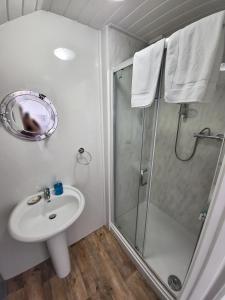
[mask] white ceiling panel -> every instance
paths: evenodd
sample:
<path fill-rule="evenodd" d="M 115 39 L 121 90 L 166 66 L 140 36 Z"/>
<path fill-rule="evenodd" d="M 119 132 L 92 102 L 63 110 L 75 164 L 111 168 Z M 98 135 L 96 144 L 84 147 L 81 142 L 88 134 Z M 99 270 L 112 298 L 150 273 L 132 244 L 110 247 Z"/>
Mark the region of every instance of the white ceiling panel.
<path fill-rule="evenodd" d="M 198 0 L 198 4 L 196 6 L 196 0 L 190 0 L 188 1 L 181 1 L 181 3 L 177 5 L 170 9 L 169 10 L 169 6 L 166 10 L 165 7 L 161 7 L 160 11 L 155 11 L 149 14 L 148 17 L 135 24 L 136 25 L 132 27 L 132 31 L 143 36 L 144 36 L 149 33 L 149 27 L 151 32 L 158 29 L 162 24 L 162 19 L 164 24 L 169 24 L 171 19 L 172 20 L 184 14 L 184 15 L 189 11 L 195 9 L 206 2 L 206 0 Z M 169 2 L 175 2 L 178 0 L 172 0 Z"/>
<path fill-rule="evenodd" d="M 112 15 L 106 21 L 104 25 L 112 23 L 118 25 L 121 20 L 130 14 L 139 7 L 142 3 L 146 2 L 146 0 L 128 0 L 130 1 L 125 1 L 121 3 L 123 4 L 121 7 L 117 12 L 112 13 Z"/>
<path fill-rule="evenodd" d="M 165 0 L 153 0 L 149 1 L 146 1 L 143 3 L 132 12 L 120 21 L 119 24 L 125 28 L 127 28 L 131 27 L 139 21 L 140 19 L 140 16 L 142 16 L 141 18 L 143 18 L 150 12 L 162 6 L 163 3 L 168 2 Z M 183 0 L 179 0 L 181 1 Z"/>
<path fill-rule="evenodd" d="M 100 28 L 105 21 L 110 15 L 111 13 L 115 11 L 121 6 L 121 2 L 117 1 L 112 1 L 94 0 L 90 0 L 85 7 L 81 13 L 78 17 L 79 21 L 88 25 L 91 25 L 96 28 Z"/>
<path fill-rule="evenodd" d="M 150 40 L 157 36 L 162 35 L 160 34 L 166 35 L 170 34 L 180 28 L 212 13 L 225 9 L 225 3 L 220 1 L 221 0 L 216 0 L 214 1 L 208 1 L 201 5 L 196 7 L 189 11 L 184 12 L 183 14 L 177 15 L 177 17 L 171 20 L 166 23 L 164 23 L 155 30 L 153 31 L 149 31 L 146 35 L 142 36 L 144 38 L 149 41 Z"/>
<path fill-rule="evenodd" d="M 97 7 L 97 12 L 94 18 L 91 18 L 91 20 L 89 23 L 90 26 L 96 26 L 97 28 L 101 28 L 103 24 L 107 23 L 110 17 L 115 14 L 120 10 L 123 5 L 122 2 L 118 1 L 112 1 L 109 3 L 105 1 L 103 4 L 101 3 L 99 4 L 102 5 L 100 10 Z M 98 2 L 103 2 L 101 0 Z"/>
<path fill-rule="evenodd" d="M 225 0 L 125 0 L 121 1 L 115 0 L 0 0 L 0 24 L 36 10 L 42 9 L 48 11 L 73 19 L 97 29 L 101 29 L 105 24 L 113 24 L 138 37 L 146 41 L 151 40 L 161 35 L 166 35 L 200 18 L 220 10 L 225 9 Z"/>
<path fill-rule="evenodd" d="M 89 1 L 90 0 L 70 0 L 70 2 L 65 11 L 64 15 L 69 18 L 76 20 L 80 14 L 87 5 Z"/>
<path fill-rule="evenodd" d="M 137 33 L 144 29 L 145 27 L 159 19 L 164 22 L 164 18 L 163 20 L 162 17 L 172 11 L 176 11 L 177 8 L 182 6 L 189 2 L 188 0 L 167 0 L 167 1 L 156 7 L 152 10 L 148 12 L 145 16 L 137 21 L 132 25 L 127 28 L 127 29 Z M 198 1 L 202 1 L 203 0 L 198 0 Z M 196 3 L 196 0 L 192 0 L 195 1 Z"/>

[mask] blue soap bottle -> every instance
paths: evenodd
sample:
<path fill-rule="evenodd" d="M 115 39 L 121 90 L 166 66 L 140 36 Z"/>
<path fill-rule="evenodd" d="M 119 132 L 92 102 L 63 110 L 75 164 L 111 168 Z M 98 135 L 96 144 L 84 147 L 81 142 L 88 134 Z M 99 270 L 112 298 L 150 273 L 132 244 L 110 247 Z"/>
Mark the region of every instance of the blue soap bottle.
<path fill-rule="evenodd" d="M 55 195 L 59 195 L 63 194 L 63 186 L 62 182 L 59 181 L 55 183 L 54 186 L 54 191 Z"/>

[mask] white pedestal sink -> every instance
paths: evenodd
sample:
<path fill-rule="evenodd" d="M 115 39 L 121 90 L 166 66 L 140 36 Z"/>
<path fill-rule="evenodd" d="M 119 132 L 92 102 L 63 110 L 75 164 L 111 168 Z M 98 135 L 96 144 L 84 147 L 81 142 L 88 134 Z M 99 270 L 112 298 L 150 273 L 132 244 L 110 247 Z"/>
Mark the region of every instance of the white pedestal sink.
<path fill-rule="evenodd" d="M 46 241 L 49 252 L 57 275 L 61 278 L 66 277 L 70 272 L 71 268 L 68 248 L 65 231 L 81 214 L 85 205 L 85 199 L 81 192 L 77 189 L 71 186 L 64 185 L 64 193 L 59 196 L 53 195 L 53 189 L 51 189 L 51 197 L 49 202 L 42 197 L 36 204 L 29 205 L 32 199 L 36 199 L 41 193 L 36 194 L 28 197 L 18 204 L 11 213 L 9 221 L 9 232 L 14 239 L 24 242 L 37 242 Z"/>

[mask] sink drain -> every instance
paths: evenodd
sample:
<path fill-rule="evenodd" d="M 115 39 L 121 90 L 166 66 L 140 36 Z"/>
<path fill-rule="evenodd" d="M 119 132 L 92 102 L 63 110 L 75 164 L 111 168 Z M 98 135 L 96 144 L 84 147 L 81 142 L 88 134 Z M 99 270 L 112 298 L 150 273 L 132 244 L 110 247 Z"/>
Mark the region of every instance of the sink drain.
<path fill-rule="evenodd" d="M 168 278 L 168 283 L 172 290 L 176 291 L 176 292 L 181 290 L 182 286 L 182 284 L 180 280 L 177 276 L 173 275 L 170 275 Z"/>
<path fill-rule="evenodd" d="M 55 218 L 56 216 L 56 214 L 51 214 L 50 216 L 49 214 L 49 219 L 51 219 L 51 220 Z"/>

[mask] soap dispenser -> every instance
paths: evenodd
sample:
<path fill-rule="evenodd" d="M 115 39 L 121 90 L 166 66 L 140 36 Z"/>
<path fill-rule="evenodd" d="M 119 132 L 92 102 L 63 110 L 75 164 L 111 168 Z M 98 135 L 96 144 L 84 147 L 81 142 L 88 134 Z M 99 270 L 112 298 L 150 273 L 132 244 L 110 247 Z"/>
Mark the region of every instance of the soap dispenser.
<path fill-rule="evenodd" d="M 62 182 L 59 181 L 55 183 L 54 186 L 54 191 L 55 195 L 59 195 L 63 194 L 63 186 Z"/>

